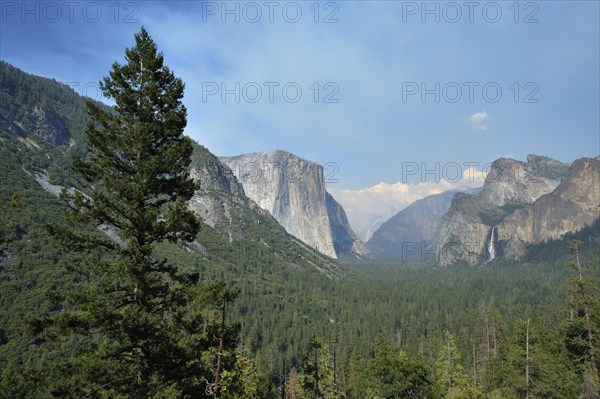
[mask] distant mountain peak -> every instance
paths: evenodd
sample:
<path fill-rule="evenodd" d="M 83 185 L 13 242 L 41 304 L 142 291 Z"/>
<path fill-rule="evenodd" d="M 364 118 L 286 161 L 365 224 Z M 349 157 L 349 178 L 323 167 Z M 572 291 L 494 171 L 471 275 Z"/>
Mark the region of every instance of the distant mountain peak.
<path fill-rule="evenodd" d="M 459 190 L 455 189 L 425 197 L 414 202 L 383 223 L 373 234 L 366 245 L 374 258 L 410 260 L 422 260 L 435 258 L 435 251 L 427 248 L 436 241 L 443 216 L 448 210 L 454 196 L 462 194 Z"/>

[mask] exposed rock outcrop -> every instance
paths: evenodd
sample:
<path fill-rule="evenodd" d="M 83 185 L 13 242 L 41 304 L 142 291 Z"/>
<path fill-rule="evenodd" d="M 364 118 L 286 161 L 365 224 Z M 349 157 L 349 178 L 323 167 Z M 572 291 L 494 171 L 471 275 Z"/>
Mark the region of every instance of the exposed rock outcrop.
<path fill-rule="evenodd" d="M 584 158 L 576 160 L 572 165 L 568 174 L 555 190 L 540 197 L 531 205 L 517 210 L 505 218 L 497 227 L 499 240 L 504 251 L 504 256 L 515 259 L 525 254 L 529 243 L 538 243 L 561 238 L 568 232 L 576 232 L 593 223 L 600 215 L 600 157 L 596 158 Z"/>
<path fill-rule="evenodd" d="M 490 233 L 490 229 L 501 222 L 507 214 L 534 201 L 542 195 L 550 192 L 559 184 L 561 179 L 566 173 L 566 165 L 548 158 L 530 155 L 527 162 L 522 162 L 506 158 L 501 158 L 493 162 L 483 188 L 477 195 L 471 195 L 459 193 L 455 195 L 448 213 L 443 217 L 438 246 L 438 259 L 443 266 L 459 260 L 466 260 L 472 264 L 488 260 L 489 255 L 485 249 Z"/>
<path fill-rule="evenodd" d="M 53 80 L 39 77 L 32 78 L 32 75 L 26 74 L 4 61 L 0 61 L 0 101 L 2 105 L 0 109 L 0 129 L 14 136 L 28 138 L 37 142 L 41 142 L 54 146 L 65 145 L 71 137 L 70 130 L 80 117 L 80 110 L 84 109 L 83 102 L 78 97 L 76 93 L 66 85 Z"/>
<path fill-rule="evenodd" d="M 244 195 L 244 190 L 241 184 L 236 178 L 230 168 L 224 164 L 204 147 L 200 145 L 194 144 L 194 150 L 190 167 L 190 176 L 201 185 L 189 202 L 189 207 L 208 225 L 228 235 L 230 241 L 242 239 L 243 231 L 236 224 L 234 213 L 243 208 L 249 208 L 262 213 L 267 213 Z"/>
<path fill-rule="evenodd" d="M 242 240 L 259 241 L 264 245 L 263 251 L 269 251 L 275 257 L 285 260 L 288 265 L 297 270 L 304 270 L 308 268 L 313 268 L 323 273 L 330 278 L 340 278 L 346 273 L 336 262 L 309 247 L 304 243 L 288 233 L 284 228 L 269 212 L 258 205 L 253 199 L 246 196 L 244 188 L 231 169 L 226 163 L 222 162 L 215 156 L 202 146 L 194 144 L 194 151 L 190 168 L 190 173 L 193 178 L 200 182 L 200 187 L 189 202 L 190 208 L 208 225 L 227 237 L 230 242 L 237 242 Z M 199 243 L 195 243 L 198 250 L 205 251 Z"/>

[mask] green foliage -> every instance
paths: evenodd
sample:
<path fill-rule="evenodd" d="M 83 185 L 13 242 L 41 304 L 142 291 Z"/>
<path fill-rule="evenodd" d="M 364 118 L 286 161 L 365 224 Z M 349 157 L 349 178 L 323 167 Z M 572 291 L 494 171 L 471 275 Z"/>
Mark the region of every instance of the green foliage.
<path fill-rule="evenodd" d="M 223 376 L 222 388 L 220 397 L 224 399 L 260 399 L 261 387 L 264 383 L 260 378 L 255 369 L 253 362 L 243 355 L 237 355 L 234 366 L 229 370 L 224 371 Z"/>
<path fill-rule="evenodd" d="M 21 193 L 17 191 L 12 196 L 8 202 L 4 204 L 0 204 L 0 244 L 11 239 L 13 239 L 14 231 L 16 224 L 12 222 L 5 221 L 6 216 L 5 215 L 10 209 L 20 206 L 22 198 Z"/>
<path fill-rule="evenodd" d="M 438 353 L 438 358 L 436 362 L 436 373 L 440 384 L 448 389 L 460 386 L 465 385 L 467 379 L 461 364 L 460 361 L 460 355 L 457 349 L 454 337 L 446 330 L 444 339 L 446 342 L 440 349 Z"/>
<path fill-rule="evenodd" d="M 436 372 L 438 384 L 447 392 L 444 399 L 483 399 L 484 395 L 477 387 L 472 386 L 465 371 L 461 363 L 460 354 L 456 345 L 453 335 L 446 331 L 445 336 L 445 343 L 439 350 L 436 365 Z"/>
<path fill-rule="evenodd" d="M 22 198 L 21 193 L 17 191 L 13 195 L 11 199 L 5 204 L 0 205 L 0 214 L 3 214 L 12 208 L 18 207 L 21 203 Z"/>
<path fill-rule="evenodd" d="M 194 240 L 199 226 L 194 214 L 185 205 L 196 187 L 187 170 L 192 150 L 191 140 L 182 135 L 186 122 L 186 111 L 182 104 L 183 84 L 163 63 L 163 57 L 144 28 L 135 37 L 136 45 L 126 51 L 127 65 L 115 63 L 109 75 L 100 86 L 105 96 L 116 100 L 115 113 L 108 112 L 89 101 L 87 105 L 93 121 L 87 128 L 87 160 L 75 155 L 74 168 L 82 177 L 82 184 L 86 192 L 64 190 L 62 196 L 72 207 L 67 216 L 72 225 L 108 226 L 116 228 L 112 238 L 82 232 L 57 223 L 49 225 L 49 233 L 67 247 L 86 252 L 99 249 L 100 258 L 73 266 L 81 272 L 92 275 L 94 284 L 66 293 L 63 299 L 68 310 L 36 324 L 42 330 L 49 330 L 51 334 L 70 334 L 98 336 L 88 352 L 60 365 L 69 369 L 78 362 L 79 376 L 86 382 L 74 392 L 105 396 L 147 397 L 198 396 L 192 392 L 201 388 L 203 370 L 196 361 L 202 348 L 197 316 L 186 314 L 191 289 L 198 279 L 197 275 L 179 273 L 176 267 L 154 256 L 155 244 L 162 241 Z M 73 393 L 71 386 L 62 386 L 64 395 Z"/>
<path fill-rule="evenodd" d="M 542 324 L 530 322 L 529 333 L 527 335 L 527 321 L 520 319 L 511 326 L 506 326 L 501 330 L 497 350 L 492 356 L 486 380 L 489 391 L 501 393 L 501 397 L 514 398 L 524 398 L 528 389 L 530 397 L 537 398 L 544 398 L 549 397 L 565 399 L 576 397 L 579 378 L 573 365 L 555 331 L 550 330 Z M 527 384 L 527 362 L 529 366 L 529 384 Z M 527 348 L 529 352 L 529 360 L 527 360 Z"/>
<path fill-rule="evenodd" d="M 367 359 L 355 349 L 353 349 L 347 362 L 347 369 L 345 374 L 348 382 L 345 385 L 347 396 L 350 398 L 364 398 L 366 394 L 366 382 L 368 378 L 365 372 L 367 365 Z"/>
<path fill-rule="evenodd" d="M 397 351 L 381 329 L 377 335 L 374 350 L 374 357 L 368 362 L 366 385 L 367 397 L 387 399 L 416 398 L 425 399 L 434 399 L 439 397 L 438 391 L 425 364 L 417 359 L 409 358 L 405 353 Z"/>
<path fill-rule="evenodd" d="M 306 398 L 325 399 L 332 399 L 337 397 L 337 388 L 334 373 L 332 356 L 319 338 L 314 338 L 307 346 L 306 351 L 302 359 L 302 373 L 300 377 L 300 384 Z"/>
<path fill-rule="evenodd" d="M 589 342 L 584 337 L 589 326 L 581 305 L 592 306 L 600 268 L 582 262 L 583 286 L 574 275 L 566 292 L 557 289 L 567 280 L 564 240 L 536 246 L 538 253 L 524 264 L 499 259 L 484 269 L 458 265 L 442 269 L 431 262 L 409 263 L 364 260 L 347 267 L 298 246 L 273 219 L 245 205 L 230 212 L 228 224 L 211 227 L 203 223 L 192 243 L 171 242 L 168 231 L 166 198 L 160 195 L 145 202 L 156 210 L 142 210 L 135 218 L 153 220 L 146 225 L 155 232 L 149 265 L 159 278 L 149 279 L 148 291 L 161 293 L 157 300 L 148 300 L 148 307 L 164 307 L 166 320 L 119 306 L 119 290 L 132 292 L 128 270 L 144 271 L 116 258 L 143 251 L 127 251 L 126 240 L 115 243 L 91 223 L 88 227 L 71 224 L 72 242 L 87 248 L 83 253 L 52 245 L 44 225 L 65 225 L 64 213 L 70 204 L 61 203 L 41 188 L 35 175 L 47 171 L 50 183 L 78 187 L 89 196 L 80 201 L 94 200 L 93 188 L 103 189 L 101 185 L 80 184 L 70 173 L 67 153 L 78 153 L 83 163 L 95 156 L 85 151 L 83 127 L 88 120 L 82 101 L 63 84 L 26 75 L 2 62 L 0 73 L 3 116 L 7 109 L 20 111 L 17 121 L 24 121 L 37 105 L 70 121 L 55 124 L 58 142 L 45 141 L 31 132 L 0 132 L 0 207 L 10 202 L 15 192 L 21 192 L 21 205 L 2 212 L 3 241 L 0 245 L 0 398 L 81 397 L 131 398 L 121 385 L 130 385 L 138 367 L 131 351 L 118 354 L 140 337 L 139 331 L 146 329 L 162 337 L 152 341 L 153 362 L 158 366 L 147 381 L 154 397 L 206 397 L 205 386 L 214 383 L 218 352 L 222 352 L 221 398 L 279 398 L 284 374 L 286 398 L 312 398 L 302 387 L 319 364 L 320 379 L 335 385 L 319 395 L 350 398 L 411 397 L 405 389 L 434 398 L 480 398 L 483 391 L 488 398 L 524 398 L 525 320 L 529 319 L 531 398 L 595 398 L 598 385 L 591 371 Z M 124 175 L 138 143 L 121 136 L 123 148 L 98 139 L 94 146 L 118 157 L 103 160 L 110 171 L 123 170 L 110 178 L 115 187 L 128 187 Z M 598 260 L 598 221 L 588 229 L 568 237 L 585 240 L 579 247 L 581 257 Z M 199 145 L 189 157 L 199 167 L 219 160 Z M 117 125 L 121 114 L 96 104 L 108 127 Z M 158 165 L 148 160 L 138 176 L 150 176 Z M 149 112 L 139 122 L 159 134 Z M 111 217 L 125 226 L 123 238 L 133 229 L 126 220 L 115 213 Z M 323 337 L 314 363 L 312 341 L 315 336 Z M 104 274 L 117 264 L 119 279 L 112 280 Z M 118 254 L 100 250 L 108 245 L 120 249 Z M 137 98 L 122 95 L 130 109 Z M 450 342 L 452 363 L 443 360 Z M 173 159 L 161 151 L 161 164 Z M 115 198 L 126 202 L 139 194 Z M 93 328 L 100 318 L 107 328 Z M 178 117 L 164 119 L 176 127 Z M 376 333 L 380 327 L 390 332 L 389 336 Z M 224 338 L 222 351 L 218 350 L 221 332 Z M 69 109 L 70 95 L 78 104 Z M 176 210 L 170 214 L 175 219 L 182 215 Z M 229 200 L 245 203 L 241 196 Z M 26 94 L 33 89 L 44 95 Z M 125 123 L 138 123 L 134 116 Z M 329 271 L 323 275 L 315 266 Z M 101 122 L 94 129 L 105 130 Z M 195 274 L 202 283 L 194 284 Z"/>
<path fill-rule="evenodd" d="M 583 242 L 574 239 L 571 243 L 571 247 L 575 255 L 575 260 L 569 264 L 573 272 L 567 283 L 567 293 L 569 313 L 569 317 L 564 319 L 561 326 L 565 339 L 566 347 L 585 369 L 590 368 L 592 377 L 600 381 L 600 292 L 597 279 L 593 277 L 586 266 L 586 262 L 581 262 L 579 248 Z M 590 261 L 588 267 L 594 265 Z"/>

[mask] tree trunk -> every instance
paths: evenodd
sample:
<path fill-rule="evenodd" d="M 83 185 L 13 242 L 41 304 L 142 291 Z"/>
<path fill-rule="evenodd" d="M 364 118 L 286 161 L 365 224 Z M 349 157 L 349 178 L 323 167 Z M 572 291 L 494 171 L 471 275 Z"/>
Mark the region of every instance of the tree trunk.
<path fill-rule="evenodd" d="M 315 392 L 317 399 L 321 396 L 319 392 L 319 372 L 318 353 L 318 346 L 315 345 Z"/>
<path fill-rule="evenodd" d="M 530 385 L 529 364 L 530 360 L 529 351 L 529 325 L 530 321 L 528 318 L 526 326 L 526 367 L 525 371 L 526 387 L 526 395 L 525 399 L 529 399 L 530 397 Z"/>
<path fill-rule="evenodd" d="M 224 299 L 221 311 L 222 315 L 220 329 L 219 345 L 219 349 L 217 355 L 217 364 L 215 376 L 214 388 L 213 393 L 214 391 L 214 397 L 217 399 L 219 394 L 221 382 L 222 355 L 224 346 L 225 321 L 225 301 Z"/>
<path fill-rule="evenodd" d="M 596 364 L 595 356 L 594 351 L 594 342 L 593 333 L 591 325 L 591 320 L 588 306 L 585 303 L 584 308 L 584 315 L 586 322 L 587 334 L 588 348 L 592 369 L 596 377 L 596 378 L 600 379 L 600 374 Z M 578 249 L 578 245 L 575 243 L 576 265 L 578 270 L 579 278 L 579 286 L 583 288 L 583 275 L 580 263 Z"/>
<path fill-rule="evenodd" d="M 281 395 L 281 399 L 285 399 L 285 384 L 286 380 L 285 369 L 285 358 L 283 361 L 282 372 L 282 376 Z"/>
<path fill-rule="evenodd" d="M 477 380 L 476 361 L 476 344 L 477 343 L 473 342 L 473 386 L 477 387 Z"/>

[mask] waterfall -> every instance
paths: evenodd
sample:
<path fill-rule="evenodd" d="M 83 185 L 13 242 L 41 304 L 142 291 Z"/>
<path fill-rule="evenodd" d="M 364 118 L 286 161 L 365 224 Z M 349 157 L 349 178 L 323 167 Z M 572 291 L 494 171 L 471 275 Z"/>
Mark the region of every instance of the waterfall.
<path fill-rule="evenodd" d="M 496 256 L 496 252 L 494 243 L 495 235 L 494 237 L 496 227 L 494 225 L 491 230 L 491 233 L 489 242 L 487 250 L 488 250 L 489 257 L 489 261 L 493 260 Z"/>

